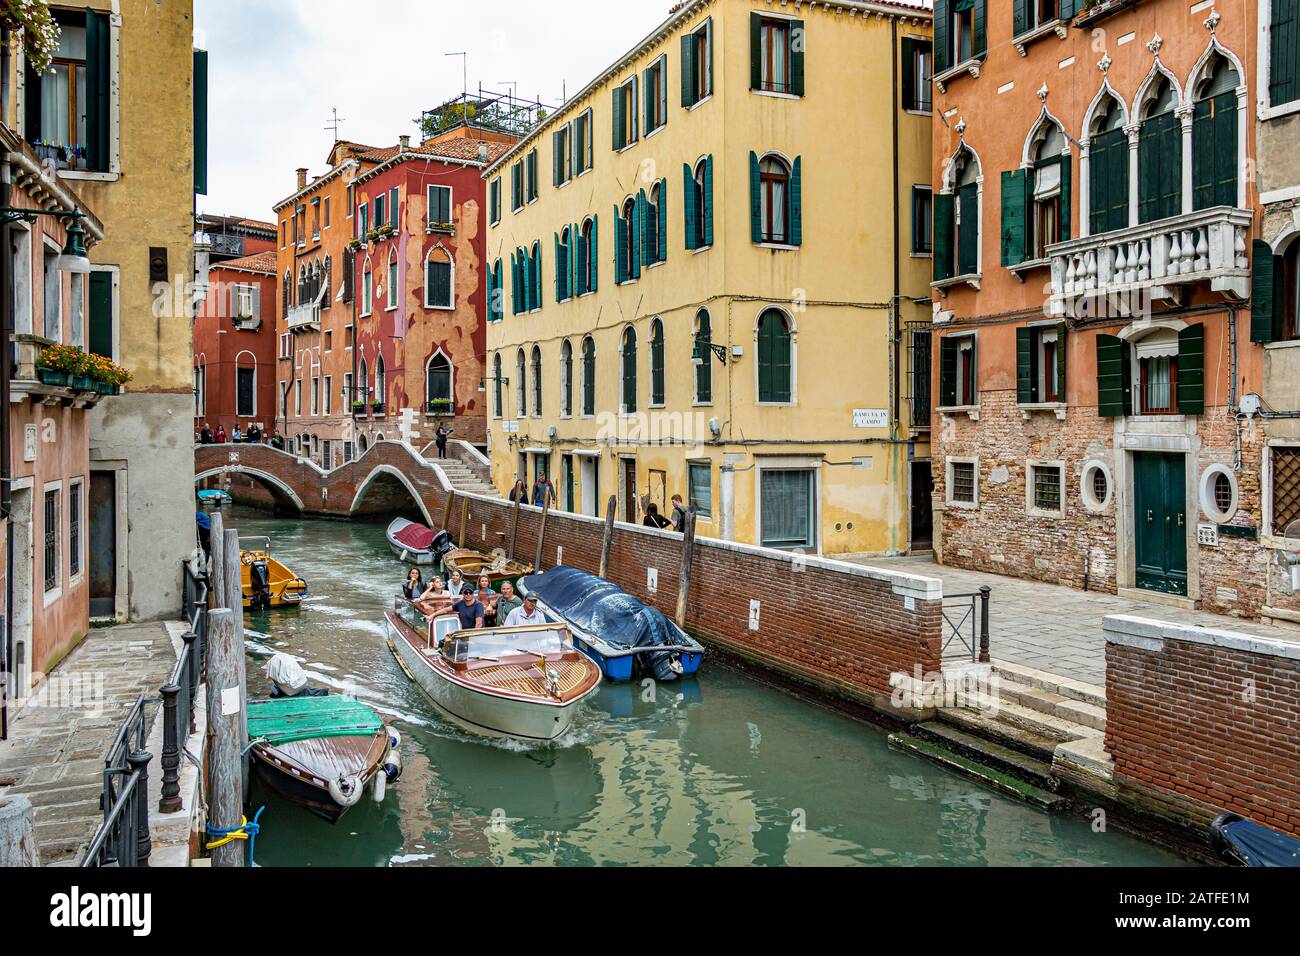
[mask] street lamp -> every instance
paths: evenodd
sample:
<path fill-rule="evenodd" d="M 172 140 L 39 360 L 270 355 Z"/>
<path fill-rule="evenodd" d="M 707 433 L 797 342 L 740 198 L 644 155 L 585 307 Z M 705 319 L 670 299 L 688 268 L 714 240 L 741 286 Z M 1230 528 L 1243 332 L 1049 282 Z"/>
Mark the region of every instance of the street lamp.
<path fill-rule="evenodd" d="M 709 342 L 703 335 L 697 334 L 694 341 L 695 345 L 691 363 L 696 367 L 701 367 L 707 363 L 708 356 L 707 351 L 711 351 L 713 355 L 725 366 L 727 361 L 727 351 L 726 347 Z"/>
<path fill-rule="evenodd" d="M 66 211 L 5 207 L 0 209 L 0 223 L 5 224 L 20 222 L 31 224 L 35 223 L 38 216 L 45 214 L 72 221 L 67 228 L 67 239 L 59 259 L 59 267 L 61 271 L 78 274 L 89 274 L 91 269 L 85 244 L 85 232 L 79 221 L 87 215 L 79 210 Z"/>

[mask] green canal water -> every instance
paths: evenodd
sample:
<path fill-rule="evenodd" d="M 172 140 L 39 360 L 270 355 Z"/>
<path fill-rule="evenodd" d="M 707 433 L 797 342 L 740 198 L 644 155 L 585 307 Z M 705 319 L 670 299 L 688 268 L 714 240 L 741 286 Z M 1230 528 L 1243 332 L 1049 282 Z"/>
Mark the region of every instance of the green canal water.
<path fill-rule="evenodd" d="M 444 722 L 398 666 L 386 646 L 382 616 L 400 585 L 404 568 L 388 550 L 381 525 L 273 518 L 238 508 L 226 521 L 244 535 L 270 535 L 274 554 L 307 580 L 312 594 L 301 609 L 247 616 L 250 697 L 266 696 L 271 688 L 260 668 L 278 650 L 300 658 L 315 683 L 351 693 L 373 706 L 403 734 L 403 777 L 381 805 L 367 797 L 333 827 L 253 783 L 252 809 L 266 805 L 255 853 L 260 866 L 577 865 L 1010 865 L 1061 866 L 1176 865 L 1179 858 L 1120 833 L 1095 833 L 1087 821 L 1047 815 L 913 756 L 891 751 L 882 732 L 793 698 L 707 661 L 698 680 L 660 687 L 653 700 L 638 686 L 604 684 L 569 737 L 555 746 L 537 747 L 478 739 Z"/>

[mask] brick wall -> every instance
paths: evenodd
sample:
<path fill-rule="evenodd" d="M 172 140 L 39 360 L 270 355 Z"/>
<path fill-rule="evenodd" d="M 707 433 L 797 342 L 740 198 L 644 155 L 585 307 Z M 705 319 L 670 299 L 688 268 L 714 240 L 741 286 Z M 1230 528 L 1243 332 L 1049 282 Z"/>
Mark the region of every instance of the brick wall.
<path fill-rule="evenodd" d="M 1107 618 L 1107 750 L 1115 760 L 1115 782 L 1121 794 L 1168 818 L 1203 827 L 1221 812 L 1231 811 L 1293 836 L 1300 836 L 1300 731 L 1296 723 L 1296 703 L 1300 698 L 1300 645 L 1131 617 Z"/>

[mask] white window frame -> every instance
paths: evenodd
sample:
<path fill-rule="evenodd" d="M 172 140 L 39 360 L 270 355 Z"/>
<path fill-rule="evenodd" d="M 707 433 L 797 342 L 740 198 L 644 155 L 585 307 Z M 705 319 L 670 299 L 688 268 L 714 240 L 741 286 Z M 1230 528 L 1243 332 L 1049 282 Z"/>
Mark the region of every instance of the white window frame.
<path fill-rule="evenodd" d="M 400 279 L 400 268 L 396 248 L 390 248 L 385 274 L 385 311 L 390 312 L 397 310 L 400 299 L 399 291 Z"/>
<path fill-rule="evenodd" d="M 1066 505 L 1066 464 L 1064 460 L 1047 460 L 1031 459 L 1026 462 L 1025 476 L 1026 514 L 1031 517 L 1051 518 L 1058 519 L 1065 517 Z M 1037 470 L 1051 468 L 1058 469 L 1058 495 L 1059 507 L 1055 509 L 1040 508 L 1037 504 L 1035 498 Z"/>
<path fill-rule="evenodd" d="M 1201 475 L 1199 489 L 1201 511 L 1211 522 L 1221 525 L 1230 524 L 1238 512 L 1240 504 L 1240 490 L 1237 477 L 1231 469 L 1224 465 L 1215 463 L 1208 466 Z M 1214 486 L 1219 476 L 1225 476 L 1229 481 L 1232 493 L 1230 507 L 1225 511 L 1219 511 L 1214 493 Z"/>
<path fill-rule="evenodd" d="M 374 289 L 373 274 L 373 265 L 371 259 L 367 257 L 363 266 L 362 281 L 362 289 L 361 318 L 372 316 L 373 308 Z"/>
<path fill-rule="evenodd" d="M 574 158 L 574 179 L 591 171 L 594 166 L 594 123 L 593 110 L 589 107 L 581 113 L 574 121 L 573 143 L 571 147 Z M 577 130 L 580 123 L 585 129 L 585 148 L 579 155 Z"/>
<path fill-rule="evenodd" d="M 235 360 L 235 406 L 236 418 L 255 418 L 258 412 L 257 405 L 257 388 L 258 368 L 256 356 L 250 351 L 240 351 Z M 246 355 L 253 359 L 252 369 L 253 375 L 252 400 L 252 411 L 246 415 L 239 414 L 238 399 L 238 378 L 240 370 L 248 367 L 240 365 L 241 359 Z"/>
<path fill-rule="evenodd" d="M 42 575 L 38 580 L 43 594 L 43 607 L 47 608 L 62 598 L 65 583 L 64 570 L 64 558 L 65 552 L 64 535 L 66 531 L 64 515 L 66 510 L 63 482 L 59 480 L 45 483 L 42 487 L 42 494 L 39 501 L 42 535 L 32 544 L 40 550 Z M 46 497 L 52 492 L 57 493 L 56 520 L 58 527 L 54 536 L 55 546 L 54 562 L 57 568 L 55 587 L 45 590 L 45 575 L 48 569 L 45 562 L 45 537 L 49 531 L 45 524 L 45 507 Z"/>
<path fill-rule="evenodd" d="M 455 214 L 454 197 L 454 189 L 451 185 L 439 184 L 429 184 L 426 193 L 426 231 L 430 232 L 439 231 L 451 231 L 454 227 Z M 448 197 L 447 209 L 451 219 L 444 223 L 434 223 L 429 214 L 433 206 L 433 195 L 435 190 L 446 190 Z"/>
<path fill-rule="evenodd" d="M 300 418 L 302 415 L 302 379 L 298 378 L 294 380 L 295 388 L 295 407 L 294 416 Z"/>
<path fill-rule="evenodd" d="M 945 461 L 945 503 L 947 507 L 964 510 L 978 510 L 980 506 L 980 457 L 948 456 Z M 968 502 L 953 498 L 955 465 L 963 465 L 970 464 L 973 468 L 973 500 Z"/>
<path fill-rule="evenodd" d="M 58 343 L 63 343 L 63 293 L 62 273 L 59 267 L 60 248 L 48 236 L 44 236 L 42 244 L 43 252 L 42 268 L 43 286 L 43 314 L 42 337 Z M 58 325 L 54 335 L 50 334 L 51 319 Z"/>
<path fill-rule="evenodd" d="M 323 406 L 323 414 L 328 417 L 332 414 L 332 375 L 324 375 Z"/>
<path fill-rule="evenodd" d="M 1106 514 L 1115 498 L 1114 476 L 1108 463 L 1098 459 L 1085 462 L 1080 475 L 1080 498 L 1086 510 L 1093 514 Z M 1094 475 L 1099 472 L 1106 478 L 1107 492 L 1105 499 L 1097 499 L 1093 490 Z"/>
<path fill-rule="evenodd" d="M 822 472 L 824 461 L 818 457 L 792 456 L 758 460 L 756 464 L 756 476 L 754 511 L 755 542 L 762 546 L 763 536 L 763 508 L 762 484 L 767 472 L 805 472 L 811 474 L 810 521 L 814 542 L 811 549 L 796 548 L 787 550 L 781 548 L 781 553 L 822 555 L 823 542 L 822 518 L 824 510 Z"/>
<path fill-rule="evenodd" d="M 455 260 L 450 250 L 441 243 L 437 243 L 427 252 L 424 267 L 424 307 L 429 310 L 446 311 L 454 311 L 456 307 L 456 267 Z M 449 280 L 449 287 L 450 301 L 444 305 L 431 302 L 431 284 L 428 280 L 428 272 L 432 254 L 436 250 L 441 250 L 446 256 L 450 271 Z"/>
<path fill-rule="evenodd" d="M 87 541 L 88 533 L 87 520 L 86 483 L 82 476 L 68 480 L 67 506 L 63 509 L 67 512 L 66 524 L 69 578 L 69 589 L 74 588 L 84 580 L 87 572 L 87 560 L 88 556 Z M 78 502 L 78 537 L 76 550 L 78 562 L 78 572 L 71 574 L 71 561 L 73 550 L 71 538 L 73 489 L 79 489 Z"/>

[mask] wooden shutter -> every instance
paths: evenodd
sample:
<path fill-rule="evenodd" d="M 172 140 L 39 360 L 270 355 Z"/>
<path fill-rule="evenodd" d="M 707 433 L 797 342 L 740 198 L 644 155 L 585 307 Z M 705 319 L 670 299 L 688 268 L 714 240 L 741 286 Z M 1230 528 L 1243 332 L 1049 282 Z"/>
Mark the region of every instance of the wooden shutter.
<path fill-rule="evenodd" d="M 1091 234 L 1097 235 L 1128 227 L 1129 149 L 1128 137 L 1122 128 L 1100 134 L 1092 140 L 1090 155 L 1090 194 L 1089 209 Z"/>
<path fill-rule="evenodd" d="M 635 337 L 633 337 L 629 346 L 628 339 L 625 335 L 623 342 L 622 357 L 622 386 L 621 403 L 625 412 L 635 412 L 637 407 L 636 400 L 636 346 Z"/>
<path fill-rule="evenodd" d="M 659 182 L 660 194 L 660 200 L 658 210 L 656 262 L 665 262 L 667 257 L 668 213 L 669 206 L 668 197 L 668 181 L 665 177 Z"/>
<path fill-rule="evenodd" d="M 25 71 L 24 101 L 25 125 L 25 133 L 24 138 L 33 143 L 42 141 L 42 118 L 43 114 L 41 77 L 31 66 L 29 61 Z"/>
<path fill-rule="evenodd" d="M 663 405 L 665 400 L 664 337 L 664 331 L 661 323 L 657 328 L 652 326 L 650 346 L 651 352 L 651 405 Z"/>
<path fill-rule="evenodd" d="M 802 242 L 802 200 L 801 177 L 801 157 L 796 157 L 794 161 L 788 190 L 789 202 L 788 220 L 790 228 L 790 243 L 795 246 L 800 246 Z"/>
<path fill-rule="evenodd" d="M 1072 219 L 1072 161 L 1069 155 L 1060 156 L 1060 217 L 1059 221 L 1060 231 L 1060 241 L 1071 239 Z"/>
<path fill-rule="evenodd" d="M 761 14 L 751 11 L 750 22 L 751 68 L 750 73 L 751 90 L 758 90 L 762 88 L 762 51 L 761 36 L 763 20 Z"/>
<path fill-rule="evenodd" d="M 713 157 L 711 153 L 705 160 L 705 169 L 704 186 L 700 214 L 703 218 L 703 238 L 705 246 L 711 246 L 714 241 L 714 230 L 713 213 L 714 209 L 713 194 Z"/>
<path fill-rule="evenodd" d="M 1198 210 L 1222 205 L 1235 206 L 1237 202 L 1237 119 L 1236 94 L 1230 91 L 1209 99 L 1198 101 L 1194 106 L 1193 135 L 1193 206 Z"/>
<path fill-rule="evenodd" d="M 1271 0 L 1272 18 L 1270 30 L 1270 105 L 1278 106 L 1300 99 L 1300 5 L 1291 0 Z"/>
<path fill-rule="evenodd" d="M 557 187 L 563 182 L 561 167 L 562 161 L 562 150 L 560 141 L 562 133 L 558 130 L 552 133 L 553 147 L 553 185 Z"/>
<path fill-rule="evenodd" d="M 1036 342 L 1038 338 L 1037 329 L 1026 327 L 1016 328 L 1017 384 L 1017 404 L 1025 405 L 1032 404 L 1038 401 L 1037 349 Z"/>
<path fill-rule="evenodd" d="M 979 270 L 979 243 L 980 239 L 979 220 L 978 187 L 974 182 L 960 188 L 958 192 L 961 214 L 961 220 L 959 242 L 959 256 L 960 260 L 958 264 L 961 274 L 976 274 Z"/>
<path fill-rule="evenodd" d="M 193 85 L 194 159 L 194 190 L 196 194 L 206 195 L 208 188 L 208 71 L 209 55 L 206 50 L 193 50 Z"/>
<path fill-rule="evenodd" d="M 1139 194 L 1140 198 L 1139 217 L 1142 223 L 1151 222 L 1181 213 L 1182 171 L 1181 127 L 1175 113 L 1169 112 L 1146 120 L 1141 125 L 1139 149 Z"/>
<path fill-rule="evenodd" d="M 919 109 L 917 92 L 916 73 L 914 66 L 920 42 L 910 37 L 903 37 L 901 41 L 902 99 L 902 108 L 907 109 Z"/>
<path fill-rule="evenodd" d="M 1203 415 L 1205 410 L 1204 367 L 1204 324 L 1196 324 L 1179 331 L 1178 379 L 1177 384 L 1178 406 L 1182 415 Z"/>
<path fill-rule="evenodd" d="M 951 56 L 951 33 L 950 0 L 934 0 L 933 26 L 934 32 L 934 72 L 939 75 L 952 67 Z"/>
<path fill-rule="evenodd" d="M 1001 173 L 1001 265 L 1008 267 L 1018 265 L 1025 261 L 1027 245 L 1026 210 L 1028 191 L 1027 183 L 1033 170 L 1019 169 Z M 963 207 L 963 223 L 966 209 Z"/>
<path fill-rule="evenodd" d="M 1073 19 L 1076 12 L 1076 0 L 1059 0 L 1059 16 L 1061 20 L 1067 22 Z"/>
<path fill-rule="evenodd" d="M 941 194 L 934 196 L 932 237 L 933 247 L 933 281 L 944 281 L 954 276 L 954 197 L 950 194 Z"/>
<path fill-rule="evenodd" d="M 805 69 L 806 27 L 804 21 L 800 20 L 791 21 L 789 32 L 791 73 L 791 92 L 797 96 L 803 96 L 805 92 Z"/>
<path fill-rule="evenodd" d="M 619 215 L 618 207 L 615 205 L 615 264 L 616 284 L 621 284 L 629 279 L 627 239 L 628 235 L 627 224 L 623 217 Z"/>
<path fill-rule="evenodd" d="M 940 407 L 948 408 L 957 407 L 957 365 L 960 339 L 953 337 L 940 337 Z"/>
<path fill-rule="evenodd" d="M 639 278 L 643 265 L 648 261 L 645 250 L 646 240 L 645 232 L 646 224 L 646 200 L 644 190 L 639 190 L 633 204 L 632 217 L 632 228 L 630 232 L 630 239 L 631 245 L 629 258 L 630 278 Z"/>
<path fill-rule="evenodd" d="M 1067 389 L 1066 373 L 1067 367 L 1067 327 L 1065 323 L 1061 323 L 1056 326 L 1057 334 L 1057 346 L 1055 351 L 1059 401 L 1066 402 Z"/>
<path fill-rule="evenodd" d="M 588 253 L 588 262 L 590 271 L 587 291 L 594 292 L 598 290 L 598 216 L 593 214 Z"/>
<path fill-rule="evenodd" d="M 1283 270 L 1283 259 L 1273 256 L 1272 247 L 1268 242 L 1256 239 L 1252 244 L 1251 342 L 1262 343 L 1276 341 L 1281 335 L 1283 297 L 1280 295 Z"/>
<path fill-rule="evenodd" d="M 581 282 L 578 272 L 578 253 L 581 242 L 580 228 L 579 224 L 571 224 L 567 251 L 566 280 L 569 286 L 568 291 L 571 298 L 582 294 Z"/>
<path fill-rule="evenodd" d="M 107 172 L 110 168 L 110 91 L 111 87 L 110 68 L 110 24 L 108 15 L 86 10 L 86 93 L 87 163 L 92 171 Z"/>
<path fill-rule="evenodd" d="M 973 56 L 979 60 L 985 57 L 987 48 L 986 10 L 987 0 L 975 0 L 973 15 Z"/>
<path fill-rule="evenodd" d="M 684 188 L 683 211 L 685 243 L 685 249 L 692 250 L 698 248 L 699 223 L 698 218 L 700 214 L 698 197 L 694 176 L 690 166 L 684 164 L 683 169 L 684 177 L 683 182 Z"/>
<path fill-rule="evenodd" d="M 1131 352 L 1127 343 L 1115 336 L 1099 334 L 1096 341 L 1097 357 L 1098 413 L 1100 417 L 1122 417 L 1132 414 Z"/>
<path fill-rule="evenodd" d="M 1030 27 L 1028 0 L 1014 0 L 1013 5 L 1013 36 L 1017 37 L 1029 31 Z"/>
<path fill-rule="evenodd" d="M 752 242 L 759 244 L 762 240 L 762 219 L 760 186 L 761 182 L 759 160 L 756 152 L 750 151 L 750 201 Z"/>
<path fill-rule="evenodd" d="M 562 284 L 563 274 L 560 237 L 558 233 L 553 233 L 556 262 L 554 281 L 556 303 L 561 302 L 566 298 Z"/>
<path fill-rule="evenodd" d="M 88 275 L 87 322 L 87 340 L 88 351 L 92 354 L 113 359 L 114 322 L 113 307 L 112 274 L 104 271 L 93 271 Z"/>
<path fill-rule="evenodd" d="M 542 295 L 541 291 L 542 279 L 542 253 L 540 243 L 536 248 L 534 261 L 533 308 L 538 310 L 542 305 Z"/>
<path fill-rule="evenodd" d="M 696 38 L 694 34 L 686 34 L 681 39 L 681 58 L 680 62 L 681 76 L 681 103 L 684 109 L 694 105 L 698 100 L 698 94 L 695 89 L 696 61 Z"/>

